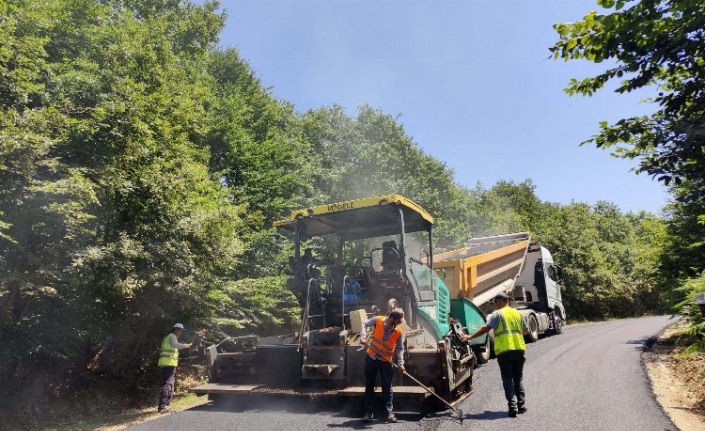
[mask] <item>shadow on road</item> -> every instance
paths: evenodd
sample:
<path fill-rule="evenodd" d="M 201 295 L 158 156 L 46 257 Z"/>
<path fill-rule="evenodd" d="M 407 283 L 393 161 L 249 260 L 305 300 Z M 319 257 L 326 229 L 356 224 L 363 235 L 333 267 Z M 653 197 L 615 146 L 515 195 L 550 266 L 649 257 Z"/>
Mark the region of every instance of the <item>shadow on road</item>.
<path fill-rule="evenodd" d="M 507 418 L 508 414 L 507 411 L 487 411 L 487 410 L 482 413 L 477 414 L 465 415 L 464 418 L 466 420 L 470 419 L 471 420 L 495 420 L 500 419 Z"/>
<path fill-rule="evenodd" d="M 327 411 L 340 413 L 345 411 L 349 411 L 354 414 L 357 408 L 355 403 L 345 403 L 332 399 L 321 399 L 301 397 L 242 395 L 223 395 L 211 400 L 210 403 L 192 408 L 191 411 L 237 412 L 254 411 L 276 411 L 285 412 L 308 413 Z"/>
<path fill-rule="evenodd" d="M 648 337 L 643 337 L 638 339 L 625 341 L 625 344 L 631 344 L 639 346 L 634 349 L 640 350 L 647 351 L 651 349 L 657 340 L 657 336 L 650 336 Z"/>
<path fill-rule="evenodd" d="M 352 418 L 364 416 L 363 398 L 313 398 L 303 397 L 240 395 L 225 395 L 213 399 L 210 403 L 191 408 L 192 411 L 232 411 L 236 412 L 249 411 L 278 411 L 307 413 L 320 412 L 333 412 L 342 417 L 348 416 Z M 375 417 L 382 417 L 383 407 L 379 398 L 375 410 Z M 406 416 L 408 410 L 401 408 L 399 413 Z M 395 411 L 401 403 L 395 402 Z M 409 417 L 415 414 L 408 414 Z"/>
<path fill-rule="evenodd" d="M 329 427 L 336 428 L 350 427 L 356 429 L 365 429 L 372 425 L 382 423 L 382 418 L 386 417 L 386 410 L 378 397 L 373 416 L 375 419 L 370 423 L 365 423 L 361 420 L 364 413 L 363 398 L 317 398 L 274 396 L 259 396 L 253 395 L 247 396 L 229 395 L 217 397 L 209 403 L 194 407 L 188 410 L 198 412 L 266 412 L 271 411 L 297 413 L 303 414 L 328 413 L 333 417 L 352 419 L 341 424 L 330 424 Z M 416 405 L 395 401 L 395 414 L 400 422 L 418 422 L 427 417 L 443 419 L 443 412 L 431 412 L 425 411 L 419 412 Z"/>
<path fill-rule="evenodd" d="M 384 419 L 375 419 L 368 423 L 363 422 L 361 418 L 358 418 L 340 423 L 327 424 L 329 428 L 341 428 L 364 429 L 368 429 L 380 423 L 385 423 Z M 422 417 L 422 415 L 410 413 L 394 413 L 400 423 L 409 422 L 418 422 Z M 382 418 L 385 416 L 377 415 L 376 418 Z M 336 416 L 342 416 L 341 414 Z"/>
<path fill-rule="evenodd" d="M 327 426 L 330 428 L 334 428 L 355 429 L 359 430 L 362 429 L 368 429 L 372 428 L 375 424 L 375 422 L 371 422 L 367 423 L 364 422 L 360 419 L 351 420 L 338 424 L 328 424 Z"/>

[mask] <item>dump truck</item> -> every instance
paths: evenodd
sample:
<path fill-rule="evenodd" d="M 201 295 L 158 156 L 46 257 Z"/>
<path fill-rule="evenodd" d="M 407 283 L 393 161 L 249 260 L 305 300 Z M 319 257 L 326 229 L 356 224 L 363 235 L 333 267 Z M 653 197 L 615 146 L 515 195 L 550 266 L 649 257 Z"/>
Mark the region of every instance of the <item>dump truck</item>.
<path fill-rule="evenodd" d="M 465 298 L 471 300 L 485 315 L 495 310 L 492 300 L 497 293 L 504 293 L 515 299 L 509 304 L 520 312 L 529 330 L 525 340 L 532 342 L 538 340 L 540 334 L 549 333 L 561 333 L 566 321 L 566 312 L 562 302 L 560 283 L 563 281 L 563 272 L 560 266 L 555 264 L 550 252 L 538 242 L 532 242 L 528 231 L 509 234 L 470 239 L 465 247 L 436 255 L 434 259 L 434 269 L 447 287 L 452 298 Z M 472 347 L 479 363 L 486 363 L 492 355 L 492 332 L 473 340 Z M 467 327 L 467 331 L 471 333 L 478 327 Z"/>
<path fill-rule="evenodd" d="M 366 353 L 359 342 L 362 322 L 376 315 L 384 315 L 389 303 L 405 311 L 404 335 L 406 372 L 450 404 L 458 403 L 471 394 L 476 360 L 472 347 L 460 337 L 467 328 L 480 327 L 484 322 L 484 315 L 468 297 L 452 294 L 434 268 L 433 217 L 418 205 L 401 195 L 392 194 L 329 204 L 293 211 L 289 217 L 274 224 L 276 228 L 291 236 L 294 248 L 287 285 L 301 306 L 301 326 L 296 333 L 273 337 L 238 337 L 208 348 L 207 355 L 210 366 L 210 382 L 190 390 L 199 394 L 272 394 L 318 396 L 363 396 L 365 388 L 364 361 Z M 429 397 L 429 392 L 404 375 L 396 374 L 393 381 L 395 398 L 408 397 L 423 401 Z"/>

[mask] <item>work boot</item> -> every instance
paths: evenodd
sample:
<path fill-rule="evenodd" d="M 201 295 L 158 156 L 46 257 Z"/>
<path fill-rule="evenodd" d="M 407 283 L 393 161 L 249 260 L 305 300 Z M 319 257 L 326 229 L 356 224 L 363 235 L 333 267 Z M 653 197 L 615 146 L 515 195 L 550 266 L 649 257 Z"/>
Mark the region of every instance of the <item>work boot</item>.
<path fill-rule="evenodd" d="M 517 417 L 517 410 L 512 409 L 508 411 L 508 416 L 513 418 Z"/>
<path fill-rule="evenodd" d="M 362 420 L 364 421 L 362 422 L 371 422 L 372 420 L 372 413 L 369 412 L 365 414 Z"/>
<path fill-rule="evenodd" d="M 397 421 L 397 419 L 395 415 L 391 413 L 390 413 L 387 418 L 387 422 L 390 423 L 396 423 Z"/>
<path fill-rule="evenodd" d="M 518 409 L 518 413 L 521 414 L 525 413 L 527 410 L 527 408 L 525 407 L 519 407 Z"/>

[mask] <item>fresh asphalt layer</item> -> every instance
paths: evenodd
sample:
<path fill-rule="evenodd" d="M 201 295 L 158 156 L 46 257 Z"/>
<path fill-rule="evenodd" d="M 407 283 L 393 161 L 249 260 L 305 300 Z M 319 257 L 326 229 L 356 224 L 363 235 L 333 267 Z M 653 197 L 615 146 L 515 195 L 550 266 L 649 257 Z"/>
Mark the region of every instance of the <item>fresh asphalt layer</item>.
<path fill-rule="evenodd" d="M 129 431 L 164 430 L 174 431 L 187 430 L 236 430 L 257 431 L 359 429 L 450 430 L 471 429 L 475 431 L 501 429 L 505 431 L 555 430 L 588 431 L 678 431 L 655 401 L 641 362 L 641 356 L 645 343 L 672 322 L 668 317 L 661 316 L 568 326 L 562 335 L 544 337 L 528 346 L 524 377 L 528 411 L 516 418 L 508 417 L 498 366 L 495 360 L 476 369 L 474 380 L 475 392 L 458 407 L 463 413 L 464 419 L 462 424 L 450 410 L 424 415 L 406 410 L 399 404 L 398 423 L 391 425 L 377 419 L 367 425 L 360 420 L 362 413 L 360 397 L 348 401 L 242 397 L 227 399 L 164 416 L 152 421 L 129 427 Z"/>

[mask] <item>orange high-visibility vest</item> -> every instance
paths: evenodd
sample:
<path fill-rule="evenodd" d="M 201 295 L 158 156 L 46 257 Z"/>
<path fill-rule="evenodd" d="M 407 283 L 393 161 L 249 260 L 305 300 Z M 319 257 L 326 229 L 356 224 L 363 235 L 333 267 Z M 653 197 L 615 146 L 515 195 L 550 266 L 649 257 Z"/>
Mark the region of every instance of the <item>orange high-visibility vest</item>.
<path fill-rule="evenodd" d="M 395 348 L 397 341 L 402 333 L 401 325 L 397 325 L 394 329 L 394 331 L 386 342 L 383 340 L 384 334 L 384 317 L 377 317 L 375 324 L 374 330 L 369 340 L 370 348 L 367 349 L 367 353 L 371 356 L 381 355 L 387 361 L 392 362 Z"/>

